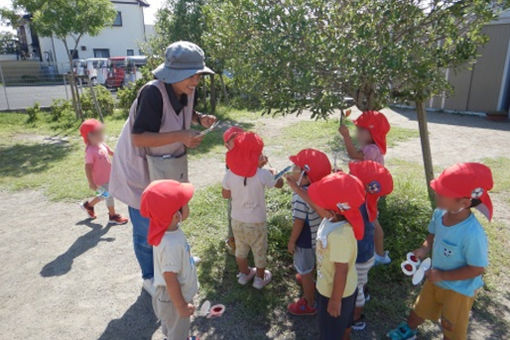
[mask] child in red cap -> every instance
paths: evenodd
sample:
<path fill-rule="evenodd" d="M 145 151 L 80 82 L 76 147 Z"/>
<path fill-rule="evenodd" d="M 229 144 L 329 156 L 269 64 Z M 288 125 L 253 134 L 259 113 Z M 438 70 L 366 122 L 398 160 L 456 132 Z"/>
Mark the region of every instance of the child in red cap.
<path fill-rule="evenodd" d="M 375 111 L 364 111 L 354 122 L 357 128 L 356 138 L 361 149 L 356 149 L 350 136 L 349 129 L 344 125 L 339 126 L 339 132 L 343 138 L 347 152 L 350 158 L 357 161 L 366 160 L 372 160 L 384 165 L 384 156 L 386 153 L 386 136 L 390 129 L 390 125 L 386 117 L 381 112 Z M 388 264 L 392 262 L 388 252 L 384 250 L 384 233 L 382 228 L 377 219 L 373 222 L 375 227 L 375 236 L 376 264 Z"/>
<path fill-rule="evenodd" d="M 296 276 L 303 289 L 303 297 L 295 302 L 288 305 L 287 311 L 294 315 L 314 315 L 318 312 L 315 300 L 314 272 L 315 266 L 315 241 L 321 218 L 306 200 L 299 196 L 300 192 L 293 192 L 292 201 L 293 228 L 288 243 L 288 249 L 289 253 L 293 254 L 294 266 L 297 272 Z M 290 173 L 286 175 L 287 181 L 295 182 L 300 189 L 306 192 L 309 185 L 317 181 L 330 174 L 332 169 L 331 164 L 326 154 L 318 150 L 312 149 L 304 149 L 295 155 L 288 158 L 294 165 Z"/>
<path fill-rule="evenodd" d="M 365 200 L 365 189 L 360 180 L 353 176 L 342 172 L 337 172 L 324 177 L 319 181 L 311 184 L 308 190 L 309 197 L 315 205 L 319 207 L 318 212 L 324 218 L 320 224 L 317 236 L 316 254 L 317 258 L 317 293 L 319 312 L 320 340 L 349 339 L 357 292 L 357 276 L 355 264 L 357 255 L 357 244 L 356 239 L 362 239 L 364 231 L 364 221 L 359 209 Z"/>
<path fill-rule="evenodd" d="M 235 256 L 239 268 L 238 283 L 244 286 L 254 278 L 253 287 L 261 289 L 271 281 L 271 272 L 266 270 L 267 236 L 265 196 L 264 191 L 265 187 L 283 187 L 283 180 L 274 180 L 274 174 L 266 169 L 259 168 L 259 162 L 263 147 L 263 141 L 259 136 L 251 132 L 238 133 L 234 140 L 234 147 L 227 153 L 226 158 L 228 169 L 223 181 L 223 187 L 222 194 L 224 198 L 232 200 L 232 210 L 231 214 L 233 234 L 235 238 Z M 256 269 L 248 266 L 247 258 L 250 250 L 253 254 Z"/>
<path fill-rule="evenodd" d="M 148 243 L 153 246 L 154 268 L 154 280 L 155 292 L 152 298 L 153 306 L 155 314 L 160 321 L 164 335 L 169 339 L 187 339 L 190 328 L 190 316 L 194 314 L 193 298 L 198 291 L 199 285 L 195 263 L 190 251 L 190 247 L 181 226 L 181 222 L 189 216 L 188 202 L 192 199 L 194 189 L 190 183 L 182 183 L 172 180 L 158 180 L 151 183 L 144 191 L 141 197 L 141 204 L 140 211 L 141 215 L 149 219 Z"/>
<path fill-rule="evenodd" d="M 94 206 L 99 202 L 104 199 L 109 212 L 109 223 L 116 224 L 124 224 L 128 222 L 128 219 L 116 213 L 114 206 L 114 200 L 108 191 L 108 185 L 111 169 L 111 159 L 113 152 L 108 145 L 104 143 L 104 127 L 102 123 L 95 119 L 87 119 L 80 125 L 80 133 L 86 145 L 85 154 L 85 171 L 89 184 L 90 188 L 98 193 L 92 200 L 83 202 L 81 205 L 82 209 L 85 210 L 90 218 L 95 219 L 96 217 L 94 210 Z"/>
<path fill-rule="evenodd" d="M 354 313 L 354 319 L 352 327 L 355 330 L 363 330 L 366 326 L 363 314 L 364 305 L 368 301 L 369 296 L 366 292 L 366 286 L 368 282 L 368 273 L 373 266 L 375 261 L 374 250 L 374 222 L 378 214 L 377 202 L 380 197 L 388 195 L 393 191 L 393 180 L 389 171 L 382 165 L 374 161 L 366 160 L 368 161 L 354 162 L 349 162 L 350 174 L 360 179 L 364 186 L 366 191 L 366 200 L 360 209 L 364 222 L 364 237 L 357 242 L 358 250 L 356 264 L 356 268 L 358 276 L 358 280 L 357 284 L 358 292 L 356 300 L 356 307 Z"/>
<path fill-rule="evenodd" d="M 478 163 L 460 163 L 448 168 L 437 178 L 430 182 L 431 188 L 435 191 L 437 208 L 428 227 L 429 234 L 422 246 L 413 253 L 422 260 L 432 251 L 432 269 L 426 272 L 426 281 L 407 320 L 388 333 L 388 337 L 395 340 L 412 339 L 416 338 L 417 328 L 426 319 L 437 321 L 441 316 L 441 323 L 444 339 L 466 339 L 469 316 L 477 290 L 483 286 L 482 275 L 488 264 L 488 242 L 483 228 L 471 211 L 471 207 L 476 207 L 490 220 L 492 216 L 492 205 L 488 192 L 494 186 L 491 171 L 486 165 Z"/>

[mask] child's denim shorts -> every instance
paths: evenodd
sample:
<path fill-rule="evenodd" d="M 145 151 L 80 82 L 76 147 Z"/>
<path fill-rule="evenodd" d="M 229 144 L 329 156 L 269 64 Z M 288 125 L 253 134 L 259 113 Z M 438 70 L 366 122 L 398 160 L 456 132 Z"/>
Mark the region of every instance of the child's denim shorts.
<path fill-rule="evenodd" d="M 294 262 L 294 266 L 297 272 L 302 275 L 308 274 L 312 272 L 315 266 L 315 252 L 313 248 L 303 248 L 296 246 L 293 257 Z"/>

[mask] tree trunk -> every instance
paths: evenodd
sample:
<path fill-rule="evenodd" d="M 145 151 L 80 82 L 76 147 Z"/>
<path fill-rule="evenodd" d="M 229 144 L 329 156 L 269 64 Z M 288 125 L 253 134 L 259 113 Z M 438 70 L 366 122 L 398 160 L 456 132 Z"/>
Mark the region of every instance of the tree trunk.
<path fill-rule="evenodd" d="M 428 131 L 427 120 L 427 115 L 423 101 L 416 101 L 416 106 L 417 116 L 419 127 L 421 144 L 423 160 L 429 198 L 433 207 L 434 207 L 434 194 L 430 186 L 430 183 L 434 177 L 434 173 L 432 159 L 429 137 Z"/>
<path fill-rule="evenodd" d="M 96 109 L 100 118 L 100 121 L 104 123 L 104 119 L 101 108 L 98 102 L 96 95 L 95 96 L 94 86 L 93 86 L 91 81 L 88 82 L 91 95 L 92 98 Z"/>
<path fill-rule="evenodd" d="M 213 73 L 210 77 L 210 97 L 211 109 L 211 113 L 213 114 L 215 113 L 216 105 L 216 97 L 215 80 L 215 76 Z"/>
<path fill-rule="evenodd" d="M 62 40 L 67 53 L 70 65 L 70 72 L 69 83 L 72 95 L 73 107 L 75 111 L 77 119 L 83 120 L 83 115 L 81 107 L 80 96 L 79 94 L 75 76 L 73 71 L 72 58 L 71 51 L 69 50 L 67 42 L 65 38 Z"/>
<path fill-rule="evenodd" d="M 219 78 L 221 85 L 223 94 L 223 98 L 222 98 L 225 104 L 227 104 L 229 103 L 229 99 L 228 94 L 225 83 L 224 84 L 223 74 L 221 73 L 219 73 Z"/>

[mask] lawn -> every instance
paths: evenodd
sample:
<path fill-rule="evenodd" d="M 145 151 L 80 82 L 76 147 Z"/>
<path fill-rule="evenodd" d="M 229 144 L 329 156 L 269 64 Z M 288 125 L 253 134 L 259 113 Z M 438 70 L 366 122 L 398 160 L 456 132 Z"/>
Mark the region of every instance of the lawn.
<path fill-rule="evenodd" d="M 316 339 L 316 320 L 288 317 L 285 306 L 299 295 L 299 288 L 293 279 L 294 273 L 291 256 L 285 250 L 291 226 L 290 205 L 291 192 L 286 188 L 280 190 L 272 189 L 267 192 L 269 239 L 269 268 L 273 273 L 274 280 L 266 290 L 257 291 L 249 287 L 240 287 L 236 282 L 236 265 L 233 257 L 227 254 L 223 243 L 226 235 L 226 206 L 217 183 L 197 191 L 191 203 L 191 218 L 183 225 L 194 251 L 203 261 L 200 267 L 201 297 L 228 305 L 228 315 L 211 324 L 200 318 L 192 326 L 201 334 L 215 334 L 216 338 L 244 338 L 255 339 L 280 338 Z M 426 227 L 431 214 L 421 165 L 403 160 L 391 159 L 387 165 L 395 178 L 395 190 L 381 204 L 380 221 L 386 231 L 386 246 L 394 260 L 390 266 L 377 267 L 371 271 L 369 287 L 372 298 L 365 311 L 370 325 L 367 330 L 355 335 L 355 339 L 381 338 L 388 329 L 403 320 L 419 290 L 400 272 L 400 261 L 406 253 L 420 245 L 426 234 Z M 65 200 L 75 202 L 91 194 L 87 186 L 83 170 L 83 144 L 77 132 L 78 123 L 63 126 L 42 116 L 36 124 L 25 124 L 26 115 L 10 113 L 0 115 L 0 190 L 42 189 L 51 200 Z M 261 132 L 271 157 L 283 159 L 305 146 L 313 146 L 329 153 L 344 155 L 338 135 L 336 120 L 322 121 L 294 120 L 288 117 L 273 121 L 277 128 L 269 129 L 272 117 L 260 117 L 260 113 L 234 110 L 220 107 L 218 116 L 221 120 Z M 490 247 L 490 265 L 485 276 L 486 286 L 480 292 L 474 307 L 474 321 L 491 324 L 492 333 L 488 338 L 501 339 L 510 338 L 510 324 L 499 316 L 505 307 L 500 297 L 509 295 L 507 286 L 509 262 L 508 247 L 510 240 L 502 222 L 488 223 L 480 216 L 489 237 Z M 496 184 L 494 191 L 498 198 L 508 202 L 510 195 L 510 158 L 497 158 L 484 161 L 493 169 Z M 191 152 L 191 163 L 198 156 L 214 159 L 220 164 L 225 153 L 220 130 L 208 135 L 201 147 Z M 113 147 L 125 120 L 121 115 L 106 118 L 108 143 Z M 418 136 L 417 131 L 393 127 L 388 138 L 388 146 Z M 438 337 L 438 328 L 429 323 L 419 333 L 425 338 Z"/>

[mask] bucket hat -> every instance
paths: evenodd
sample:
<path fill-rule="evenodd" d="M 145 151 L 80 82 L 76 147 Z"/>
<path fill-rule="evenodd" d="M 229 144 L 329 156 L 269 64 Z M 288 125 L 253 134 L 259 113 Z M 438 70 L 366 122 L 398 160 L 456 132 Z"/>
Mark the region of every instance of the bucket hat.
<path fill-rule="evenodd" d="M 179 82 L 196 74 L 215 74 L 212 70 L 205 65 L 203 50 L 196 44 L 186 41 L 179 41 L 173 43 L 166 48 L 165 55 L 165 62 L 152 71 L 155 77 L 162 82 L 171 84 Z"/>

